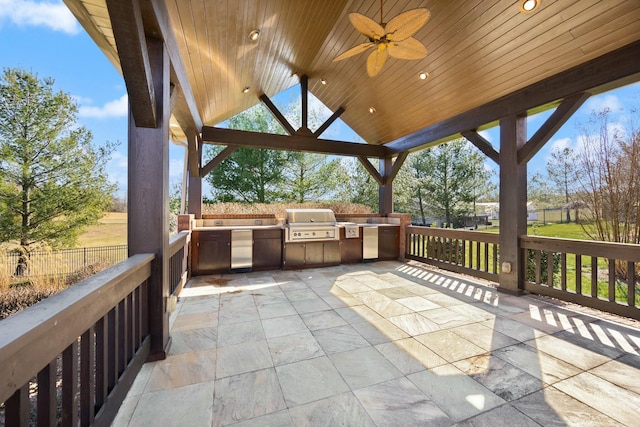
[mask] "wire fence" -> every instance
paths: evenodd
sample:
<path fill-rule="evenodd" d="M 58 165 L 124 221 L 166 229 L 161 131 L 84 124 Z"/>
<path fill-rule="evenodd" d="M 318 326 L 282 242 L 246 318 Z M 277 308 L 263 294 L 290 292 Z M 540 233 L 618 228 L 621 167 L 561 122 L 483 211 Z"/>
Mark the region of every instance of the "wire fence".
<path fill-rule="evenodd" d="M 0 255 L 0 273 L 7 277 L 68 276 L 96 264 L 113 265 L 126 259 L 128 255 L 128 245 L 114 245 L 112 246 L 91 247 L 57 250 L 39 250 L 31 252 L 28 256 L 20 253 L 10 252 Z"/>

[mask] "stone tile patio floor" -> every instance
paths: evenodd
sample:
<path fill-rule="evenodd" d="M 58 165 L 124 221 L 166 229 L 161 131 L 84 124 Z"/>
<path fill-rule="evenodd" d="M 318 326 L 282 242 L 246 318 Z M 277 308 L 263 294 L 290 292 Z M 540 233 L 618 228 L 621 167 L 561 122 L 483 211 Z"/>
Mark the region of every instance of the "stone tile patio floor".
<path fill-rule="evenodd" d="M 296 271 L 272 271 L 196 277 L 189 282 L 172 317 L 172 344 L 166 360 L 145 364 L 119 412 L 114 426 L 413 426 L 640 426 L 640 323 L 586 310 L 576 311 L 534 296 L 517 297 L 498 292 L 489 284 L 415 263 L 380 262 Z"/>

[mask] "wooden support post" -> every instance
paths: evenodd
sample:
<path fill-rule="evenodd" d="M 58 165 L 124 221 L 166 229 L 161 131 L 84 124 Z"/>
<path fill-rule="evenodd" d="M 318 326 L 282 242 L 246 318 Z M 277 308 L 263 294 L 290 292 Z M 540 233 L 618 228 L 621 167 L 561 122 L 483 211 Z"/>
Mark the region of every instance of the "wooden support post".
<path fill-rule="evenodd" d="M 189 214 L 193 214 L 196 219 L 200 219 L 202 215 L 202 179 L 200 176 L 200 168 L 202 161 L 202 156 L 203 146 L 201 141 L 197 134 L 194 134 L 187 137 L 188 139 L 189 152 L 188 167 L 188 204 L 187 211 Z"/>
<path fill-rule="evenodd" d="M 169 100 L 169 58 L 163 42 L 156 39 L 147 39 L 149 59 L 154 85 L 157 116 L 156 128 L 145 128 L 137 127 L 130 112 L 129 116 L 128 179 L 128 238 L 129 256 L 142 253 L 155 253 L 156 257 L 153 263 L 149 283 L 147 305 L 149 332 L 151 336 L 150 360 L 165 359 L 169 340 L 169 314 L 166 309 L 166 301 L 169 295 L 169 257 L 167 256 L 169 239 L 168 203 L 169 139 L 169 119 L 170 115 Z"/>
<path fill-rule="evenodd" d="M 527 217 L 526 205 L 527 199 L 526 185 L 527 181 L 527 171 L 526 164 L 518 165 L 518 151 L 526 142 L 526 116 L 521 116 L 512 115 L 500 120 L 500 193 L 499 197 L 500 207 L 499 217 L 500 223 L 500 267 L 499 282 L 501 290 L 512 293 L 522 293 L 523 279 L 526 263 L 519 245 L 519 235 L 526 235 Z"/>
<path fill-rule="evenodd" d="M 387 215 L 393 212 L 393 188 L 392 184 L 393 180 L 389 178 L 393 169 L 392 159 L 388 157 L 379 160 L 380 170 L 380 174 L 382 177 L 382 182 L 379 187 L 379 213 L 383 215 Z"/>

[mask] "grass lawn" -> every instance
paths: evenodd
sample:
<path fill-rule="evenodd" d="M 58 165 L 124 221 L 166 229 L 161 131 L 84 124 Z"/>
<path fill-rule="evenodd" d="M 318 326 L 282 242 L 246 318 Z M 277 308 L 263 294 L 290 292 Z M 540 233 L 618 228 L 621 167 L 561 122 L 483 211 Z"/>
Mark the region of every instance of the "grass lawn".
<path fill-rule="evenodd" d="M 110 212 L 100 219 L 98 224 L 89 227 L 80 235 L 76 247 L 93 247 L 102 246 L 121 245 L 127 243 L 127 213 L 118 213 Z"/>

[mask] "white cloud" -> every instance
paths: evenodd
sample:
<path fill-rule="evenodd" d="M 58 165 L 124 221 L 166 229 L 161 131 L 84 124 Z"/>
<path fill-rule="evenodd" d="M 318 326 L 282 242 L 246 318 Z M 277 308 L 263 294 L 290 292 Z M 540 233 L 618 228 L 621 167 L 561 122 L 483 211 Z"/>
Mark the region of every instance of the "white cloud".
<path fill-rule="evenodd" d="M 128 113 L 128 97 L 126 94 L 118 99 L 110 101 L 101 106 L 80 106 L 79 111 L 79 115 L 82 117 L 103 118 L 116 117 L 125 117 Z"/>
<path fill-rule="evenodd" d="M 607 109 L 612 112 L 619 112 L 625 110 L 621 102 L 617 96 L 609 94 L 604 94 L 602 95 L 594 96 L 587 101 L 586 106 L 587 111 L 594 111 L 599 112 Z"/>
<path fill-rule="evenodd" d="M 571 146 L 571 139 L 569 138 L 560 138 L 562 139 L 558 139 L 551 142 L 550 149 L 551 152 L 556 151 L 560 151 L 566 148 Z"/>
<path fill-rule="evenodd" d="M 18 26 L 43 26 L 51 29 L 69 34 L 75 34 L 79 33 L 81 28 L 76 19 L 66 6 L 60 1 L 55 1 L 39 2 L 28 0 L 0 0 L 0 23 L 7 20 Z"/>

